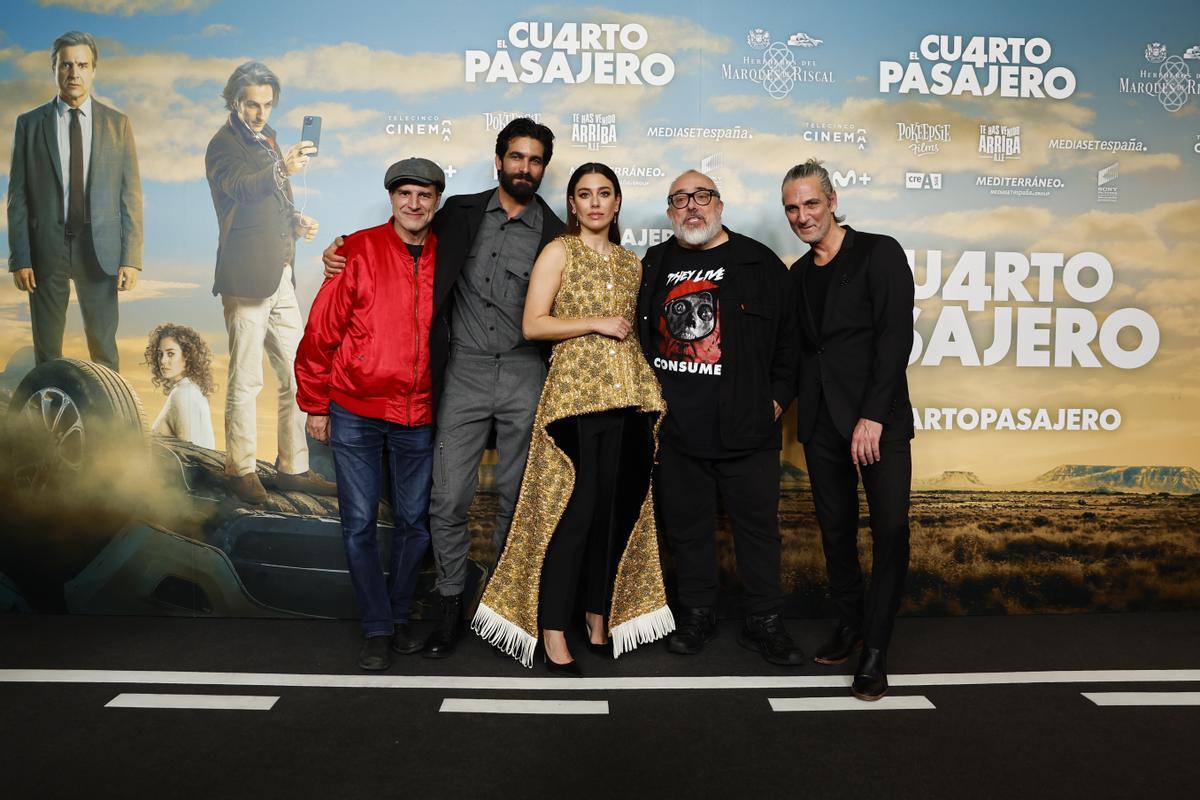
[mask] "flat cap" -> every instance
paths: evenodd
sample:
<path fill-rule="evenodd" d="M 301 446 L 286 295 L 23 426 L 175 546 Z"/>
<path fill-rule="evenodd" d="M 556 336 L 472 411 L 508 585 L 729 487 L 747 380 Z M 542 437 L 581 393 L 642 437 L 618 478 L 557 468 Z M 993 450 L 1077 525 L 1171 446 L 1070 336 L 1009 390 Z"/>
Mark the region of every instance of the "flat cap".
<path fill-rule="evenodd" d="M 423 185 L 435 185 L 440 193 L 445 190 L 445 176 L 443 170 L 434 162 L 424 158 L 412 157 L 394 163 L 387 169 L 384 180 L 385 189 L 391 191 L 398 183 L 415 183 Z"/>

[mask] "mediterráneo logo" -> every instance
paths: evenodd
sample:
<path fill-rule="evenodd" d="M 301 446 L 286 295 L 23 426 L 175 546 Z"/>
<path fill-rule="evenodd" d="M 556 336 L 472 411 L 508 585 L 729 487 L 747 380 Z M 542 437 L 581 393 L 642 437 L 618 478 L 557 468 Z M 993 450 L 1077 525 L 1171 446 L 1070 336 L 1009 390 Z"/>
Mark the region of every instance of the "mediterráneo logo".
<path fill-rule="evenodd" d="M 517 21 L 509 27 L 506 38 L 497 42 L 496 51 L 470 50 L 465 51 L 465 82 L 544 84 L 551 83 L 613 85 L 641 85 L 664 86 L 675 76 L 675 65 L 670 57 L 660 52 L 642 53 L 650 39 L 644 25 L 633 23 L 564 23 Z"/>
<path fill-rule="evenodd" d="M 918 51 L 910 51 L 907 65 L 897 61 L 880 61 L 879 92 L 887 94 L 957 95 L 1064 99 L 1070 97 L 1076 89 L 1076 77 L 1072 70 L 1062 66 L 1046 66 L 1052 55 L 1051 44 L 1044 38 L 1001 37 L 930 34 L 921 39 Z"/>

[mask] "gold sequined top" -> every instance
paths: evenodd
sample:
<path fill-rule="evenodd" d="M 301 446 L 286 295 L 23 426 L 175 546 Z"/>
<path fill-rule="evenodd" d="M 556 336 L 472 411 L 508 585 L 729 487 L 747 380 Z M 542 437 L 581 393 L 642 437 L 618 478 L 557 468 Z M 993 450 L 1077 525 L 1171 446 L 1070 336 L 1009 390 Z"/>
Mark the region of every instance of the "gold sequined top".
<path fill-rule="evenodd" d="M 635 331 L 622 342 L 594 333 L 556 343 L 548 375 L 537 409 L 526 468 L 504 553 L 480 604 L 533 637 L 538 635 L 538 600 L 542 565 L 547 548 L 573 490 L 574 466 L 549 433 L 546 426 L 560 419 L 608 409 L 631 408 L 657 416 L 653 429 L 655 454 L 659 426 L 666 408 L 657 380 L 645 359 Z M 616 245 L 605 257 L 585 245 L 577 236 L 560 236 L 568 255 L 551 314 L 558 318 L 623 316 L 633 325 L 640 279 L 639 263 L 632 252 Z M 609 622 L 610 629 L 666 607 L 650 488 L 648 484 L 639 515 L 620 560 L 614 585 Z"/>

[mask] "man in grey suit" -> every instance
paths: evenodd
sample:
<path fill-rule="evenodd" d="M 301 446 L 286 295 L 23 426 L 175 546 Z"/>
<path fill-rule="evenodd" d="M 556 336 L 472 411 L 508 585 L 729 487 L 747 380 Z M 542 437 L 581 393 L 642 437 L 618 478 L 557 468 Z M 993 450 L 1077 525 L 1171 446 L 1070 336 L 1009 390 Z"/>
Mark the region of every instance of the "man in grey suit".
<path fill-rule="evenodd" d="M 137 281 L 142 255 L 142 199 L 134 137 L 127 117 L 90 96 L 98 58 L 96 42 L 89 34 L 73 31 L 61 35 L 52 45 L 52 65 L 60 92 L 54 100 L 18 117 L 12 154 L 8 200 L 9 268 L 17 288 L 30 294 L 30 314 L 37 363 L 61 357 L 70 282 L 74 281 L 83 319 L 91 360 L 117 370 L 118 291 L 132 290 Z"/>

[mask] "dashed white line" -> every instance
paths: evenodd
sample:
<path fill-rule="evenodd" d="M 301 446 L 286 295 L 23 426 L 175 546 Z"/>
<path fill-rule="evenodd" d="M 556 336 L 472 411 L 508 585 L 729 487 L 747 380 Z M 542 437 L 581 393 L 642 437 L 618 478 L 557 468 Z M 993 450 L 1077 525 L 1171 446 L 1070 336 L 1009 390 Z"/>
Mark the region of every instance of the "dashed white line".
<path fill-rule="evenodd" d="M 280 697 L 276 696 L 222 695 L 168 694 L 125 693 L 117 695 L 104 706 L 112 708 L 219 710 L 235 710 L 266 711 L 271 710 Z"/>
<path fill-rule="evenodd" d="M 931 710 L 936 708 L 925 696 L 913 695 L 911 696 L 888 696 L 876 701 L 864 701 L 851 697 L 802 697 L 768 698 L 772 710 L 776 712 L 843 711 Z"/>
<path fill-rule="evenodd" d="M 526 714 L 581 715 L 607 715 L 609 710 L 608 701 L 531 700 L 485 699 L 479 698 L 446 698 L 438 711 L 446 713 Z"/>
<path fill-rule="evenodd" d="M 1200 692 L 1086 692 L 1082 695 L 1098 706 L 1200 706 Z"/>

